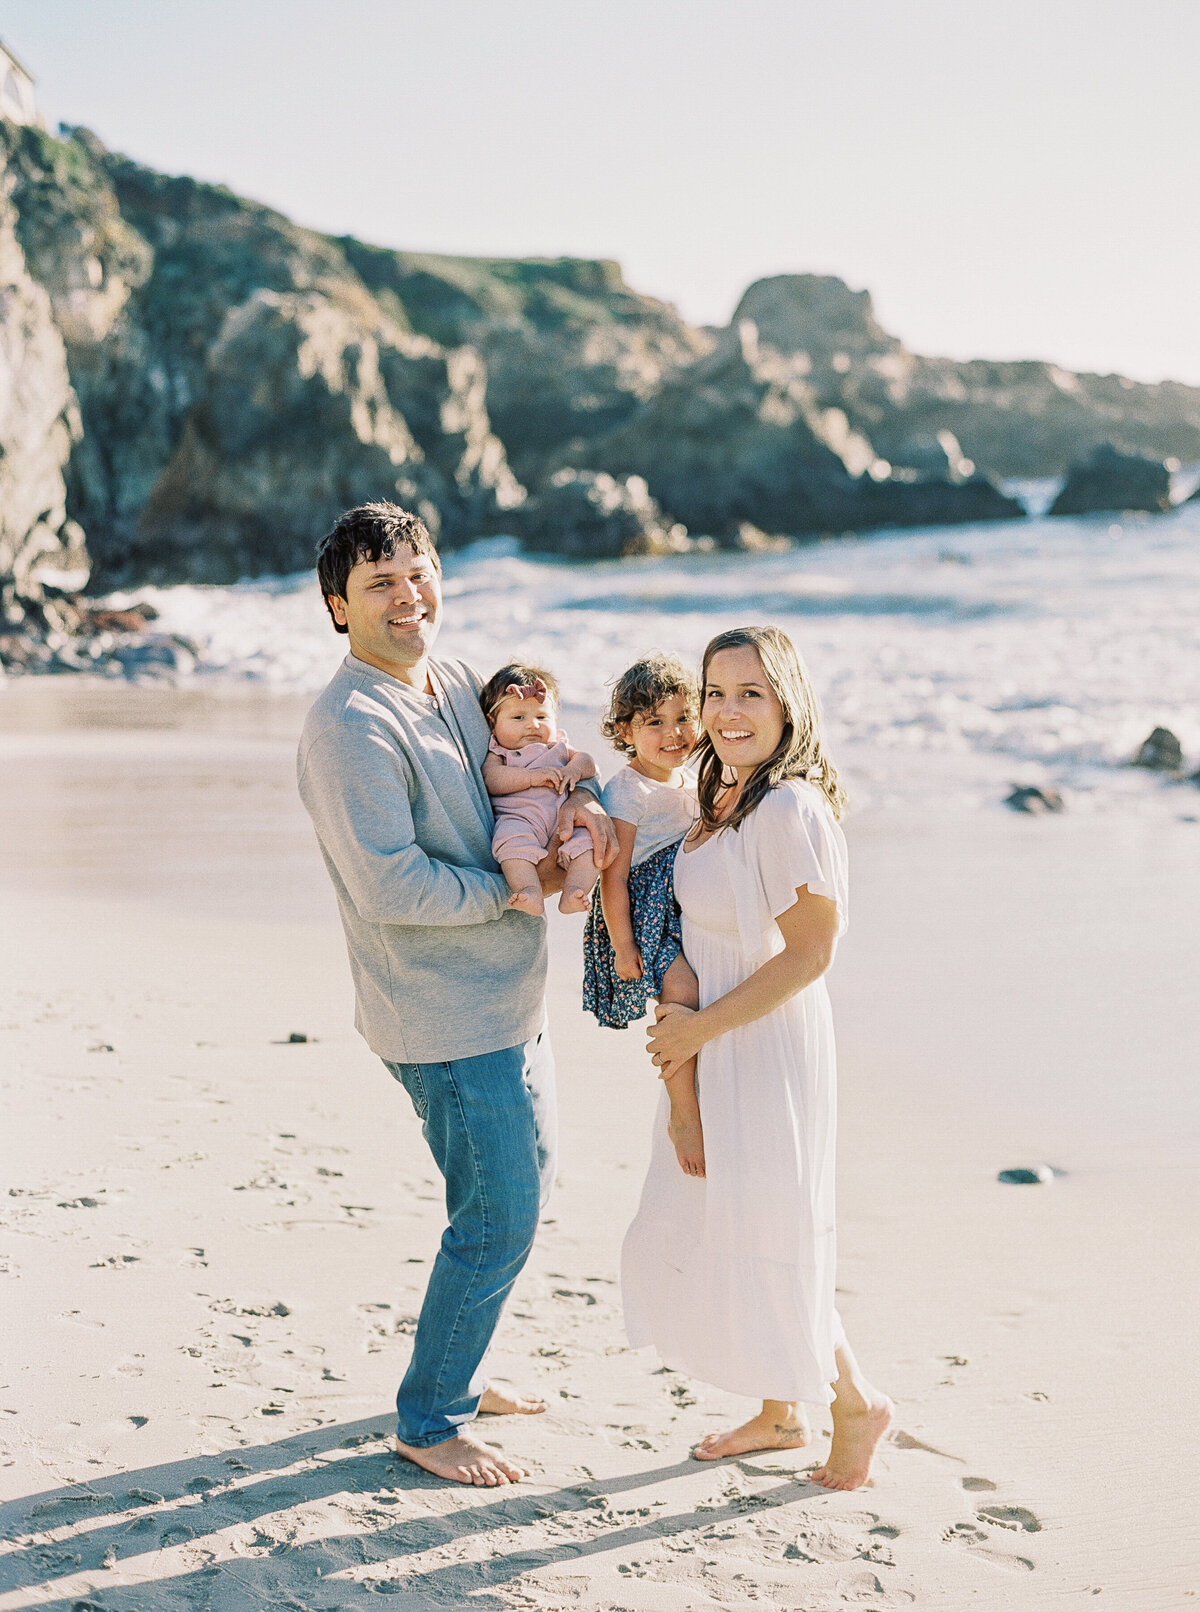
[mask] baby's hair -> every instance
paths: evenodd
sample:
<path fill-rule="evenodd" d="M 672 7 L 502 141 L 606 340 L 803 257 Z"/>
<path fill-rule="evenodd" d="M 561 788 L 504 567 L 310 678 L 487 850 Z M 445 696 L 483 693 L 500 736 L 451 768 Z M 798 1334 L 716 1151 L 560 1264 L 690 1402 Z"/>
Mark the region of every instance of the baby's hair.
<path fill-rule="evenodd" d="M 692 716 L 698 716 L 699 692 L 697 679 L 677 657 L 656 653 L 633 664 L 615 682 L 606 716 L 600 730 L 618 751 L 631 755 L 636 753 L 634 745 L 622 735 L 621 730 L 637 715 L 649 716 L 666 699 L 682 695 Z"/>
<path fill-rule="evenodd" d="M 543 668 L 521 663 L 511 663 L 502 667 L 489 678 L 480 691 L 479 699 L 489 725 L 493 726 L 497 712 L 505 699 L 509 697 L 508 690 L 512 686 L 532 688 L 539 682 L 544 685 L 547 695 L 557 709 L 561 707 L 561 697 L 558 683 L 553 674 Z"/>

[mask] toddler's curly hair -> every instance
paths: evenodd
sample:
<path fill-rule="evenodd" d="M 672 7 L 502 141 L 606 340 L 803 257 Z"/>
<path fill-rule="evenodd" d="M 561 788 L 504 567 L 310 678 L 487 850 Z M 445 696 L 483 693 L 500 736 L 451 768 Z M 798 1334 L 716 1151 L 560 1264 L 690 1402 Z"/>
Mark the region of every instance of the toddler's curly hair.
<path fill-rule="evenodd" d="M 665 699 L 681 695 L 685 700 L 690 715 L 699 717 L 699 686 L 695 675 L 675 656 L 659 653 L 635 662 L 615 682 L 601 731 L 617 750 L 628 755 L 635 754 L 635 746 L 620 732 L 637 715 L 649 716 Z"/>

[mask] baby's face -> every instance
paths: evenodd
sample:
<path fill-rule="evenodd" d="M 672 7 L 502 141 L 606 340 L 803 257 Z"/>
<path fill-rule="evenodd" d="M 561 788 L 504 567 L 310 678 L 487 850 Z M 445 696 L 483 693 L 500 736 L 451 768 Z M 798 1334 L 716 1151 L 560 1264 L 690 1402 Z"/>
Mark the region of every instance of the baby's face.
<path fill-rule="evenodd" d="M 553 700 L 530 696 L 523 699 L 511 696 L 502 701 L 495 714 L 493 722 L 493 734 L 498 744 L 505 749 L 517 750 L 531 743 L 551 744 L 557 729 L 557 716 Z"/>

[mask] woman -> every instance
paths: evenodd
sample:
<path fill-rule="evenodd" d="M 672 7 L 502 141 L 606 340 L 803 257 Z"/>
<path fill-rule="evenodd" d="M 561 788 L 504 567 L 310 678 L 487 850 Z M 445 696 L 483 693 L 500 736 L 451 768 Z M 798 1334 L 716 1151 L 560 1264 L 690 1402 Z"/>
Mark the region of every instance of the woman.
<path fill-rule="evenodd" d="M 761 1399 L 763 1409 L 740 1427 L 704 1438 L 693 1454 L 710 1461 L 755 1450 L 800 1447 L 810 1438 L 805 1405 L 831 1405 L 834 1431 L 830 1457 L 812 1478 L 829 1489 L 851 1489 L 867 1481 L 872 1455 L 894 1412 L 889 1400 L 864 1380 L 834 1309 L 835 1056 L 829 1001 L 822 978 L 847 919 L 846 852 L 837 820 L 845 797 L 821 744 L 815 696 L 794 645 L 776 628 L 741 628 L 721 634 L 708 645 L 703 659 L 698 823 L 675 857 L 675 886 L 683 917 L 684 951 L 699 977 L 700 1009 L 662 1004 L 649 1046 L 661 1075 L 699 1054 L 698 1088 L 706 1151 L 706 1180 L 678 1171 L 660 1114 L 641 1204 L 624 1244 L 622 1277 L 627 1329 L 634 1348 L 653 1342 L 666 1362 L 725 1389 Z"/>

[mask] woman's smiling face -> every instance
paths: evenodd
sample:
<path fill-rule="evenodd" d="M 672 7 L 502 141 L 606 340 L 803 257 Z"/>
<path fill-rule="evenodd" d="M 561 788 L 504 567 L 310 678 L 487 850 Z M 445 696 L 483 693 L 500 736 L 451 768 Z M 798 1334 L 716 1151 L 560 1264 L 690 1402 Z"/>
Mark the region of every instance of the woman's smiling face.
<path fill-rule="evenodd" d="M 777 750 L 784 731 L 784 710 L 778 695 L 769 683 L 756 650 L 749 645 L 718 651 L 708 664 L 703 691 L 702 722 L 719 760 L 745 777 Z"/>

